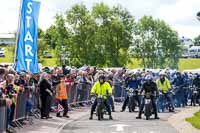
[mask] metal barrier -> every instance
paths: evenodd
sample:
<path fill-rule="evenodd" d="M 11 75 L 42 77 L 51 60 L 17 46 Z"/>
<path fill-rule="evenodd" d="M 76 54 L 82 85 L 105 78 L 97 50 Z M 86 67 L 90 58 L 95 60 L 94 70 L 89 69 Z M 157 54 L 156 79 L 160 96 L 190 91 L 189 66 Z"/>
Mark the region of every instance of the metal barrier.
<path fill-rule="evenodd" d="M 0 133 L 2 133 L 6 131 L 7 116 L 7 115 L 6 100 L 2 99 L 0 99 Z"/>
<path fill-rule="evenodd" d="M 16 120 L 24 119 L 26 115 L 26 103 L 27 97 L 25 92 L 20 92 L 22 93 L 18 93 L 17 100 L 16 110 L 15 119 Z"/>
<path fill-rule="evenodd" d="M 34 84 L 34 88 L 32 88 L 31 95 L 32 95 L 32 99 L 31 99 L 33 103 L 33 109 L 31 113 L 32 113 L 33 116 L 34 114 L 35 118 L 40 118 L 40 99 L 39 90 L 37 86 L 36 88 Z"/>
<path fill-rule="evenodd" d="M 17 127 L 22 127 L 22 125 L 19 121 L 23 119 L 25 119 L 26 115 L 26 107 L 27 97 L 27 93 L 26 91 L 24 92 L 19 92 L 17 96 L 16 105 L 14 118 L 13 122 L 15 123 Z"/>

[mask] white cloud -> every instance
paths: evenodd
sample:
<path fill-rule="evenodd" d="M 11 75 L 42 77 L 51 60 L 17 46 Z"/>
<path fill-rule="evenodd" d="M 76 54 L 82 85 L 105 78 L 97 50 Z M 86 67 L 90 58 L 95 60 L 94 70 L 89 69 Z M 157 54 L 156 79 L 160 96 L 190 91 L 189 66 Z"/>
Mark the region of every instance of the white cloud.
<path fill-rule="evenodd" d="M 200 35 L 200 26 L 198 27 L 189 26 L 181 25 L 176 25 L 172 27 L 179 32 L 179 36 L 181 37 L 184 36 L 192 38 L 194 38 L 198 35 Z"/>
<path fill-rule="evenodd" d="M 160 6 L 155 17 L 165 20 L 168 23 L 175 29 L 178 31 L 180 37 L 181 36 L 185 36 L 193 38 L 200 34 L 200 23 L 196 18 L 196 13 L 200 10 L 199 8 L 200 4 L 200 0 L 187 0 L 189 1 L 183 0 L 177 0 L 177 2 L 173 5 L 164 5 Z"/>
<path fill-rule="evenodd" d="M 184 35 L 192 38 L 200 34 L 199 32 L 200 26 L 200 22 L 196 20 L 195 16 L 199 9 L 200 4 L 200 0 L 41 0 L 41 7 L 39 19 L 39 26 L 44 30 L 48 28 L 53 22 L 54 15 L 58 12 L 63 12 L 69 9 L 73 4 L 78 3 L 84 3 L 90 10 L 95 2 L 96 3 L 103 2 L 111 6 L 121 4 L 124 8 L 128 9 L 133 16 L 138 19 L 145 15 L 151 15 L 156 18 L 159 18 L 164 20 L 175 29 L 177 30 L 180 36 Z M 13 32 L 17 30 L 18 19 L 20 0 L 0 0 L 0 33 L 5 32 Z"/>

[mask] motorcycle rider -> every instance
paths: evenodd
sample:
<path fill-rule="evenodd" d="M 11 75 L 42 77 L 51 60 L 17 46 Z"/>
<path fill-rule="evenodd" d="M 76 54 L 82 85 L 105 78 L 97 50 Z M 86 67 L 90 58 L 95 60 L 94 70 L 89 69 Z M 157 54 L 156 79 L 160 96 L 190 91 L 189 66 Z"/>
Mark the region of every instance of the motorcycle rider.
<path fill-rule="evenodd" d="M 196 98 L 198 99 L 196 99 L 198 104 L 200 105 L 199 101 L 200 97 L 200 75 L 199 74 L 195 74 L 195 77 L 193 81 L 192 86 L 197 88 L 198 93 Z M 194 100 L 193 97 L 192 100 Z"/>
<path fill-rule="evenodd" d="M 112 89 L 109 83 L 105 81 L 105 77 L 104 75 L 100 75 L 99 77 L 99 81 L 96 82 L 93 86 L 91 90 L 91 95 L 96 95 L 98 97 L 99 95 L 103 95 L 104 100 L 104 104 L 109 115 L 109 119 L 111 120 L 113 119 L 111 115 L 111 111 L 108 98 L 107 99 L 107 95 L 111 95 L 112 93 Z M 90 118 L 88 119 L 92 120 L 93 118 L 93 114 L 96 108 L 97 104 L 97 100 L 96 98 L 92 106 L 91 111 Z"/>
<path fill-rule="evenodd" d="M 193 86 L 198 87 L 196 88 L 200 89 L 200 75 L 199 74 L 195 74 L 195 77 L 193 81 Z"/>
<path fill-rule="evenodd" d="M 138 80 L 137 81 L 137 77 L 136 74 L 132 74 L 134 75 L 130 75 L 127 80 L 127 88 L 133 88 L 136 92 L 136 94 L 133 98 L 137 101 L 139 108 L 140 106 L 140 99 L 139 98 L 137 89 L 139 88 L 140 84 Z M 124 112 L 128 103 L 129 103 L 129 99 L 130 100 L 134 101 L 131 99 L 130 99 L 128 95 L 127 96 L 123 104 L 121 112 Z M 129 107 L 129 112 L 132 112 L 130 108 Z"/>
<path fill-rule="evenodd" d="M 184 108 L 185 104 L 184 89 L 183 87 L 185 86 L 185 83 L 183 78 L 180 72 L 177 72 L 176 75 L 176 77 L 172 83 L 173 84 L 176 86 L 176 90 L 174 91 L 176 91 L 176 95 L 177 103 L 176 102 L 177 107 L 181 107 L 181 104 Z"/>
<path fill-rule="evenodd" d="M 174 112 L 174 108 L 173 101 L 172 97 L 169 92 L 171 88 L 171 86 L 170 82 L 166 76 L 164 72 L 160 72 L 159 77 L 160 75 L 160 78 L 156 80 L 156 82 L 158 89 L 160 92 L 161 93 L 162 93 L 164 97 L 167 101 L 168 102 L 169 112 Z M 159 101 L 162 105 L 164 101 L 160 99 Z"/>
<path fill-rule="evenodd" d="M 158 95 L 158 90 L 155 82 L 153 82 L 153 77 L 151 75 L 147 75 L 145 78 L 145 81 L 141 89 L 140 94 L 142 94 L 144 90 L 144 97 L 147 93 L 151 93 L 151 98 L 153 110 L 155 115 L 155 119 L 159 119 L 157 112 L 156 98 Z M 145 102 L 145 98 L 143 98 L 141 102 L 141 104 L 138 117 L 136 117 L 136 119 L 140 119 L 142 118 L 141 116 L 144 108 Z"/>

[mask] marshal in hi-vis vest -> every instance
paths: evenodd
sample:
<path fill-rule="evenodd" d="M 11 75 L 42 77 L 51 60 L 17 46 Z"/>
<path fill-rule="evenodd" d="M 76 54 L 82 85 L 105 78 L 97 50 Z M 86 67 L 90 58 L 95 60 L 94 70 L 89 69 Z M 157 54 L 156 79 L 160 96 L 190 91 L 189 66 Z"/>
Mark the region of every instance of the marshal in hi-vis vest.
<path fill-rule="evenodd" d="M 68 99 L 67 92 L 67 88 L 65 84 L 63 83 L 61 83 L 57 86 L 56 91 L 56 99 L 60 100 L 64 100 Z"/>

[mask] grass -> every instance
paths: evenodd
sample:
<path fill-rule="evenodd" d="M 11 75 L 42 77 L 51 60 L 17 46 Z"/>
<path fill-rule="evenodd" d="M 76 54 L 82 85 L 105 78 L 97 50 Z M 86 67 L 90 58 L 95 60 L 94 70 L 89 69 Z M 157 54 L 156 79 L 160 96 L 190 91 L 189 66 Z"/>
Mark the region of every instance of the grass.
<path fill-rule="evenodd" d="M 0 63 L 10 63 L 14 61 L 14 47 L 10 46 L 4 47 L 5 49 L 5 55 L 6 53 L 5 57 L 0 57 Z"/>
<path fill-rule="evenodd" d="M 43 58 L 43 60 L 42 65 L 45 66 L 53 67 L 56 66 L 57 58 Z"/>
<path fill-rule="evenodd" d="M 190 69 L 196 69 L 200 68 L 200 59 L 181 59 L 179 63 L 179 70 Z"/>
<path fill-rule="evenodd" d="M 195 113 L 193 117 L 187 118 L 186 117 L 186 121 L 192 124 L 192 126 L 198 129 L 200 129 L 200 112 L 196 112 L 198 113 Z"/>
<path fill-rule="evenodd" d="M 179 70 L 181 71 L 187 69 L 195 69 L 200 68 L 200 59 L 180 59 L 179 66 Z M 0 63 L 9 63 L 13 62 L 14 58 L 14 47 L 12 46 L 7 46 L 9 47 L 5 47 L 6 53 L 6 54 L 5 58 L 1 57 L 0 59 Z M 43 60 L 42 65 L 44 66 L 48 66 L 52 67 L 57 65 L 56 64 L 57 58 L 53 57 L 55 58 L 45 58 L 41 60 Z M 140 61 L 142 60 L 132 59 L 132 61 L 133 63 L 127 65 L 127 68 L 140 68 Z M 53 55 L 55 55 L 55 53 L 56 52 L 52 51 Z"/>
<path fill-rule="evenodd" d="M 196 59 L 191 58 L 187 59 L 180 59 L 179 64 L 179 70 L 182 71 L 188 69 L 196 69 L 200 68 L 200 59 Z M 132 60 L 133 63 L 132 64 L 128 64 L 127 67 L 130 68 L 140 68 L 140 64 L 141 60 L 133 59 Z"/>

